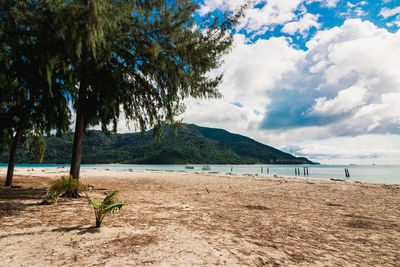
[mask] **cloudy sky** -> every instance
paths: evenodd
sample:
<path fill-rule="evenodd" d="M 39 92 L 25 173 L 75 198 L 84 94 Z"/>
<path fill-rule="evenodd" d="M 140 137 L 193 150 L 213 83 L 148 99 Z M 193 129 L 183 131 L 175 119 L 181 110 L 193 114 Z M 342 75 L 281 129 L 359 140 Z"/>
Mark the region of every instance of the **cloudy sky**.
<path fill-rule="evenodd" d="M 349 1 L 333 0 L 254 0 L 234 37 L 234 46 L 230 54 L 224 57 L 225 62 L 219 71 L 224 71 L 224 80 L 219 88 L 224 98 L 213 100 L 187 100 L 187 109 L 183 117 L 185 122 L 211 127 L 222 128 L 235 133 L 239 133 L 298 156 L 305 156 L 312 160 L 327 164 L 355 163 L 360 164 L 400 164 L 400 0 Z M 221 9 L 233 10 L 242 4 L 243 0 L 202 0 L 198 16 Z"/>
<path fill-rule="evenodd" d="M 220 70 L 224 72 L 224 80 L 220 87 L 224 98 L 215 100 L 190 100 L 187 104 L 187 110 L 183 117 L 186 122 L 205 126 L 221 128 L 251 137 L 261 142 L 300 156 L 304 156 L 322 163 L 400 164 L 400 0 L 349 1 L 329 0 L 256 0 L 246 13 L 246 17 L 241 23 L 239 32 L 235 36 L 234 48 L 225 58 L 225 63 Z M 220 9 L 234 9 L 241 5 L 242 0 L 204 0 L 198 15 Z"/>

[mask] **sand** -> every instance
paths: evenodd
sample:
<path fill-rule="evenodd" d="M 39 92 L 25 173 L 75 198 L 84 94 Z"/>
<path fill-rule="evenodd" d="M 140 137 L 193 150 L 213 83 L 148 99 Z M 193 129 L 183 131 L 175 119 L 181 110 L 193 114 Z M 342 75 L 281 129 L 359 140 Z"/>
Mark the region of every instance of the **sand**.
<path fill-rule="evenodd" d="M 69 171 L 64 169 L 36 169 L 32 171 L 17 169 L 14 184 L 21 188 L 10 188 L 0 187 L 0 266 L 213 266 L 217 265 L 234 266 L 400 266 L 400 185 L 391 185 L 333 181 L 314 179 L 293 179 L 280 177 L 264 176 L 144 171 L 82 171 L 82 181 L 95 186 L 90 195 L 99 199 L 112 190 L 119 190 L 118 200 L 131 204 L 121 211 L 105 218 L 102 228 L 98 231 L 94 227 L 94 214 L 86 199 L 65 200 L 53 205 L 38 205 L 44 197 L 48 182 Z M 5 169 L 0 172 L 1 181 L 4 181 Z"/>

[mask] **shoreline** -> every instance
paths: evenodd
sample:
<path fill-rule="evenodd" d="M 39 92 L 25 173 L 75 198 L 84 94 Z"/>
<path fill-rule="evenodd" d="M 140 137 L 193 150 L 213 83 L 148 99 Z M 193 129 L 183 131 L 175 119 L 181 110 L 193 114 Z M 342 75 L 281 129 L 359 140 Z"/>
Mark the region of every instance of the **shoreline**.
<path fill-rule="evenodd" d="M 81 168 L 81 177 L 84 174 L 92 173 L 96 175 L 102 175 L 102 172 L 109 174 L 113 172 L 120 173 L 139 173 L 143 172 L 170 173 L 180 173 L 200 175 L 209 175 L 222 176 L 234 178 L 238 178 L 243 177 L 247 178 L 268 179 L 283 179 L 321 181 L 327 181 L 343 183 L 349 183 L 379 185 L 387 185 L 400 186 L 400 182 L 398 183 L 377 182 L 363 181 L 352 180 L 344 178 L 327 178 L 303 176 L 278 175 L 276 174 L 255 174 L 237 173 L 227 172 L 205 171 L 170 170 L 136 169 L 111 169 Z M 69 168 L 61 167 L 52 167 L 34 168 L 33 171 L 25 167 L 16 167 L 14 171 L 14 175 L 33 176 L 52 176 L 57 175 L 57 177 L 65 175 L 69 175 Z M 0 176 L 7 174 L 7 168 L 0 168 Z"/>
<path fill-rule="evenodd" d="M 346 266 L 350 265 L 371 266 L 396 266 L 400 260 L 400 222 L 400 186 L 368 183 L 338 182 L 322 179 L 260 178 L 256 176 L 155 171 L 136 171 L 132 172 L 88 170 L 82 172 L 81 181 L 95 186 L 89 195 L 99 199 L 112 190 L 119 190 L 118 201 L 130 204 L 119 212 L 106 218 L 100 231 L 93 231 L 94 220 L 93 211 L 84 198 L 62 200 L 54 205 L 38 205 L 45 195 L 47 183 L 65 172 L 52 171 L 16 172 L 15 183 L 20 188 L 7 188 L 0 185 L 0 248 L 3 252 L 0 256 L 0 265 L 11 266 L 71 266 L 184 265 L 267 266 Z"/>

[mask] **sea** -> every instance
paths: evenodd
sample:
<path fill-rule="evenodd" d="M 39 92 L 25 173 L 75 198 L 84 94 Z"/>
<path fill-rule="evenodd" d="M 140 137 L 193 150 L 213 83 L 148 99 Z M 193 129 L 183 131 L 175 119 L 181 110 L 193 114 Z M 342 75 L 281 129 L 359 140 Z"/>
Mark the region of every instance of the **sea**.
<path fill-rule="evenodd" d="M 82 164 L 80 168 L 85 169 L 124 170 L 128 171 L 129 169 L 136 170 L 176 171 L 197 172 L 213 172 L 243 174 L 256 174 L 260 176 L 265 175 L 294 176 L 301 178 L 307 178 L 338 179 L 350 181 L 370 182 L 377 183 L 400 184 L 400 165 L 258 165 L 196 165 L 147 165 L 125 164 Z M 69 168 L 69 164 L 17 164 L 15 168 L 53 168 L 62 167 Z M 350 177 L 345 177 L 345 169 L 348 169 Z M 0 164 L 0 168 L 7 168 L 7 164 Z M 304 171 L 304 167 L 308 168 L 308 176 Z M 301 171 L 296 176 L 295 168 Z"/>

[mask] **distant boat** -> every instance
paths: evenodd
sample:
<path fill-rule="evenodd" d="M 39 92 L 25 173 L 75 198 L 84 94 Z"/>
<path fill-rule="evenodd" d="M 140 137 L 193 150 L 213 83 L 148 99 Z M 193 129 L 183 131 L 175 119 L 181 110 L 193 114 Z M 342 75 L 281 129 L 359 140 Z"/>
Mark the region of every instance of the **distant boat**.
<path fill-rule="evenodd" d="M 202 170 L 208 171 L 212 169 L 211 168 L 209 165 L 203 165 Z"/>
<path fill-rule="evenodd" d="M 187 166 L 186 164 L 185 169 L 194 169 L 194 166 L 188 165 Z"/>

